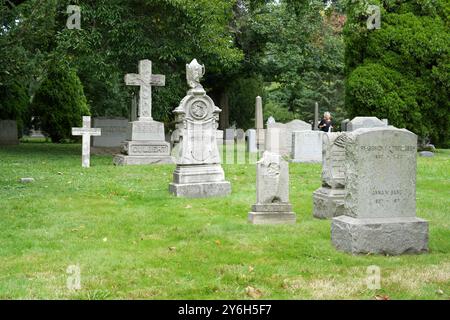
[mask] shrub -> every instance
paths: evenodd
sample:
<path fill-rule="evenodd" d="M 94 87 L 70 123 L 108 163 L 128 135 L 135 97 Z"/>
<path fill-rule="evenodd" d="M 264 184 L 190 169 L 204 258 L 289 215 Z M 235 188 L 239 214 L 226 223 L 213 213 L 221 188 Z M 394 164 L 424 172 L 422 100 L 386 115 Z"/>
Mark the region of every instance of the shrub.
<path fill-rule="evenodd" d="M 71 138 L 71 128 L 81 124 L 82 116 L 89 115 L 90 113 L 86 98 L 83 91 L 83 87 L 75 71 L 60 63 L 56 63 L 51 66 L 46 78 L 36 93 L 33 100 L 32 105 L 33 114 L 37 117 L 42 129 L 48 134 L 54 143 L 58 143 L 65 139 Z"/>

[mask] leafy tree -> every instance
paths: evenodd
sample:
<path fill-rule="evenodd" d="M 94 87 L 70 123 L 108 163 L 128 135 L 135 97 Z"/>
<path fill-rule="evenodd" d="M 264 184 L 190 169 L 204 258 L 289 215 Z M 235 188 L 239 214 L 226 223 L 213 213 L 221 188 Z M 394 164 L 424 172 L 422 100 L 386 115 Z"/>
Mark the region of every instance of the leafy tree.
<path fill-rule="evenodd" d="M 66 65 L 62 63 L 55 62 L 48 71 L 47 77 L 35 94 L 32 104 L 32 110 L 43 130 L 49 135 L 53 142 L 59 143 L 64 139 L 69 139 L 71 136 L 71 128 L 80 125 L 82 117 L 90 114 L 89 108 L 83 91 L 83 87 L 75 71 Z"/>
<path fill-rule="evenodd" d="M 342 118 L 344 86 L 343 87 L 344 69 L 343 60 L 344 56 L 342 30 L 345 18 L 336 7 L 331 7 L 329 11 L 324 11 L 323 1 L 290 1 L 286 0 L 279 2 L 269 2 L 255 13 L 249 25 L 251 31 L 247 32 L 258 44 L 250 48 L 256 48 L 254 58 L 258 62 L 251 64 L 257 66 L 269 85 L 267 89 L 265 106 L 270 108 L 272 113 L 277 113 L 276 121 L 286 121 L 296 118 L 300 118 L 306 121 L 312 121 L 314 117 L 314 104 L 318 101 L 322 111 L 330 111 Z"/>
<path fill-rule="evenodd" d="M 349 21 L 345 28 L 346 58 L 346 108 L 351 116 L 370 115 L 389 119 L 391 124 L 397 127 L 406 128 L 416 133 L 424 139 L 430 138 L 433 143 L 444 147 L 450 145 L 449 81 L 450 76 L 449 51 L 449 19 L 450 5 L 448 1 L 411 0 L 402 2 L 392 1 L 377 1 L 382 10 L 382 24 L 380 30 L 367 30 L 366 25 L 367 15 L 367 2 L 348 3 Z"/>
<path fill-rule="evenodd" d="M 19 131 L 20 133 L 23 128 L 24 124 L 28 124 L 28 116 L 29 98 L 26 90 L 20 83 L 14 82 L 16 83 L 10 83 L 7 85 L 0 86 L 0 96 L 2 97 L 0 101 L 0 119 L 6 120 L 9 119 L 17 120 Z"/>

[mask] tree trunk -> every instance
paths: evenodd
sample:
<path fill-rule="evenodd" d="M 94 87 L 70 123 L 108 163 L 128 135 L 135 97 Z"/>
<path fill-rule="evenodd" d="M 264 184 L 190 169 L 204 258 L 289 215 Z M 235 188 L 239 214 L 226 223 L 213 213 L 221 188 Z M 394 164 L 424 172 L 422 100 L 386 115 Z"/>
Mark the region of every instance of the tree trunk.
<path fill-rule="evenodd" d="M 229 128 L 229 99 L 228 95 L 225 90 L 220 93 L 220 103 L 219 108 L 223 109 L 220 115 L 219 128 L 219 129 L 224 130 L 228 128 Z"/>

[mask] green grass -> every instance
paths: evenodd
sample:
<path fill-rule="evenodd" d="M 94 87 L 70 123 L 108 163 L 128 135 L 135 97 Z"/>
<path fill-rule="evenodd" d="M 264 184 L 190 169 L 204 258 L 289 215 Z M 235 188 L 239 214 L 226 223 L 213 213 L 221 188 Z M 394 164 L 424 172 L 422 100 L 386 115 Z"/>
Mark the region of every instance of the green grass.
<path fill-rule="evenodd" d="M 298 218 L 297 225 L 277 226 L 256 226 L 247 224 L 247 214 L 255 199 L 255 165 L 224 165 L 227 179 L 232 183 L 233 195 L 219 199 L 179 199 L 168 194 L 168 187 L 175 166 L 113 167 L 111 156 L 92 156 L 90 169 L 81 169 L 80 145 L 57 145 L 36 143 L 0 148 L 0 298 L 11 299 L 247 299 L 246 287 L 253 287 L 261 292 L 261 299 L 372 299 L 378 295 L 398 299 L 450 299 L 450 150 L 440 150 L 435 158 L 418 158 L 417 201 L 417 215 L 430 221 L 429 254 L 390 257 L 384 256 L 354 256 L 336 251 L 330 241 L 330 221 L 312 219 L 312 192 L 320 186 L 320 165 L 294 164 L 290 165 L 291 201 Z M 81 267 L 81 290 L 71 291 L 66 288 L 68 266 L 77 264 Z M 370 264 L 381 267 L 381 290 L 368 290 L 366 284 L 367 268 Z M 33 177 L 36 181 L 30 185 L 17 182 L 22 177 Z"/>

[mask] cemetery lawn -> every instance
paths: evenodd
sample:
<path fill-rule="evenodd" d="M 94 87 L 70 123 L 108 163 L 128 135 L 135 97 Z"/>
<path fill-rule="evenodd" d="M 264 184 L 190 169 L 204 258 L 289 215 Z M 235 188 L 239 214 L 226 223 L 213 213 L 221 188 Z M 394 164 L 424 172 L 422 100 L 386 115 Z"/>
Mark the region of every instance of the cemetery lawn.
<path fill-rule="evenodd" d="M 247 225 L 247 214 L 255 199 L 255 165 L 224 165 L 226 177 L 232 184 L 233 194 L 227 198 L 209 199 L 180 199 L 168 194 L 174 166 L 113 167 L 111 156 L 92 156 L 90 169 L 81 169 L 81 146 L 67 144 L 25 143 L 18 146 L 0 148 L 0 299 L 375 299 L 450 299 L 450 150 L 440 150 L 434 158 L 418 158 L 417 197 L 417 215 L 430 221 L 429 254 L 396 256 L 355 256 L 335 251 L 330 240 L 330 221 L 312 219 L 312 192 L 320 186 L 321 165 L 312 164 L 290 164 L 290 196 L 298 221 L 296 225 L 274 226 Z M 381 290 L 369 290 L 366 285 L 367 267 L 372 265 L 381 267 Z M 66 272 L 69 265 L 79 265 L 81 272 L 81 290 L 69 291 L 66 284 L 71 275 Z M 32 176 L 36 182 L 22 185 L 18 179 Z"/>

